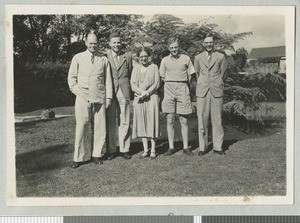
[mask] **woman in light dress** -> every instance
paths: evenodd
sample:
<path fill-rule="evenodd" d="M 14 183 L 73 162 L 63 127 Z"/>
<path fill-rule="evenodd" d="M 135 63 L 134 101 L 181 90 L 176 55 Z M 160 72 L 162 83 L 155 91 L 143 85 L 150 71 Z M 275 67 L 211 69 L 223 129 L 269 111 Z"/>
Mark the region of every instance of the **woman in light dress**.
<path fill-rule="evenodd" d="M 133 127 L 132 138 L 142 138 L 144 150 L 141 157 L 146 157 L 149 155 L 148 140 L 150 138 L 151 144 L 150 159 L 156 159 L 155 140 L 159 135 L 159 100 L 157 90 L 160 84 L 160 80 L 159 73 L 157 65 L 151 63 L 149 59 L 150 55 L 150 50 L 147 48 L 141 48 L 137 54 L 140 63 L 136 65 L 133 69 L 131 79 L 131 87 L 135 95 L 133 106 Z"/>

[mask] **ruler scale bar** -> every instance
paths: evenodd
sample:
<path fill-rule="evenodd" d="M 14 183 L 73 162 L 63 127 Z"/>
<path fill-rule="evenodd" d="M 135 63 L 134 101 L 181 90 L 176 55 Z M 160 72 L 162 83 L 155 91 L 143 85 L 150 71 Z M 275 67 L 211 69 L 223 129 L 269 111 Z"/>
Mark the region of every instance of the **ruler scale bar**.
<path fill-rule="evenodd" d="M 94 216 L 90 216 L 92 217 L 86 216 L 73 216 L 69 217 L 64 217 L 64 223 L 194 223 L 194 217 L 192 216 L 98 216 L 100 217 Z"/>
<path fill-rule="evenodd" d="M 63 217 L 0 217 L 0 223 L 63 223 Z"/>
<path fill-rule="evenodd" d="M 299 223 L 300 221 L 300 216 L 202 216 L 202 223 Z"/>
<path fill-rule="evenodd" d="M 177 216 L 173 216 L 76 216 L 54 217 L 0 217 L 0 223 L 300 223 L 300 216 Z"/>

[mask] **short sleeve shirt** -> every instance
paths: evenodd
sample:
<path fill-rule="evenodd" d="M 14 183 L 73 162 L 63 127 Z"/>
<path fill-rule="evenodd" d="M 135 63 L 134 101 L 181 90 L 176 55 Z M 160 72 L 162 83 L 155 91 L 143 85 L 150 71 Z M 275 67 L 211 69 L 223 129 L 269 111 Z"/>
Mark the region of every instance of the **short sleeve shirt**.
<path fill-rule="evenodd" d="M 189 80 L 189 76 L 196 72 L 190 58 L 186 55 L 185 54 L 181 54 L 176 58 L 174 58 L 174 57 L 170 55 L 163 58 L 161 62 L 160 69 L 160 75 L 165 81 L 166 82 L 170 81 L 175 82 L 185 82 Z"/>

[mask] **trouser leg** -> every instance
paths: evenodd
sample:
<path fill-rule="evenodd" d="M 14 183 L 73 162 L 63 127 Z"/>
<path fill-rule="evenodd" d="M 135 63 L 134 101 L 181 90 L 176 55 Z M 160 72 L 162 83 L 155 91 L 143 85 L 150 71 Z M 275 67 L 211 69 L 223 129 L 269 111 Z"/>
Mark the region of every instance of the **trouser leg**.
<path fill-rule="evenodd" d="M 209 122 L 210 106 L 210 98 L 211 94 L 209 90 L 204 98 L 197 97 L 197 105 L 198 125 L 198 131 L 199 143 L 199 147 L 200 151 L 206 151 L 208 146 L 208 126 Z"/>
<path fill-rule="evenodd" d="M 117 137 L 117 103 L 116 99 L 113 99 L 111 104 L 106 110 L 106 117 L 107 129 L 106 127 L 107 135 L 106 152 L 109 153 L 115 153 L 116 151 L 117 146 L 118 142 Z"/>
<path fill-rule="evenodd" d="M 92 130 L 93 136 L 93 149 L 92 156 L 95 157 L 102 157 L 103 153 L 103 149 L 106 141 L 106 123 L 105 104 L 93 104 L 92 108 L 93 122 L 93 126 Z"/>
<path fill-rule="evenodd" d="M 76 97 L 75 108 L 76 129 L 75 138 L 74 158 L 72 159 L 76 162 L 82 162 L 84 158 L 85 152 L 85 144 L 88 132 L 89 132 L 90 111 L 91 110 L 90 103 L 79 97 Z"/>
<path fill-rule="evenodd" d="M 119 144 L 120 152 L 123 153 L 129 152 L 130 144 L 130 102 L 124 96 L 120 88 L 117 93 L 117 98 L 119 106 L 120 111 L 119 116 L 119 124 L 118 128 L 119 138 Z"/>
<path fill-rule="evenodd" d="M 224 137 L 224 132 L 222 124 L 222 120 L 223 102 L 223 97 L 216 98 L 211 95 L 211 118 L 212 122 L 213 142 L 213 149 L 219 151 L 221 151 Z"/>

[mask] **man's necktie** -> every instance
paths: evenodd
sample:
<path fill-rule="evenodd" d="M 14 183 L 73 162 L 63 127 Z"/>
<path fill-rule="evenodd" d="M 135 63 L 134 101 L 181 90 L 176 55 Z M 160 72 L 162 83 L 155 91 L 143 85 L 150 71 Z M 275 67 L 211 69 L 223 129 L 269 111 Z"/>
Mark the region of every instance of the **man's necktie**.
<path fill-rule="evenodd" d="M 211 60 L 211 54 L 208 54 L 208 64 L 210 64 Z"/>
<path fill-rule="evenodd" d="M 95 55 L 93 54 L 91 55 L 91 59 L 92 65 L 94 62 Z"/>
<path fill-rule="evenodd" d="M 119 67 L 120 61 L 119 56 L 117 54 L 115 57 L 116 66 Z"/>

